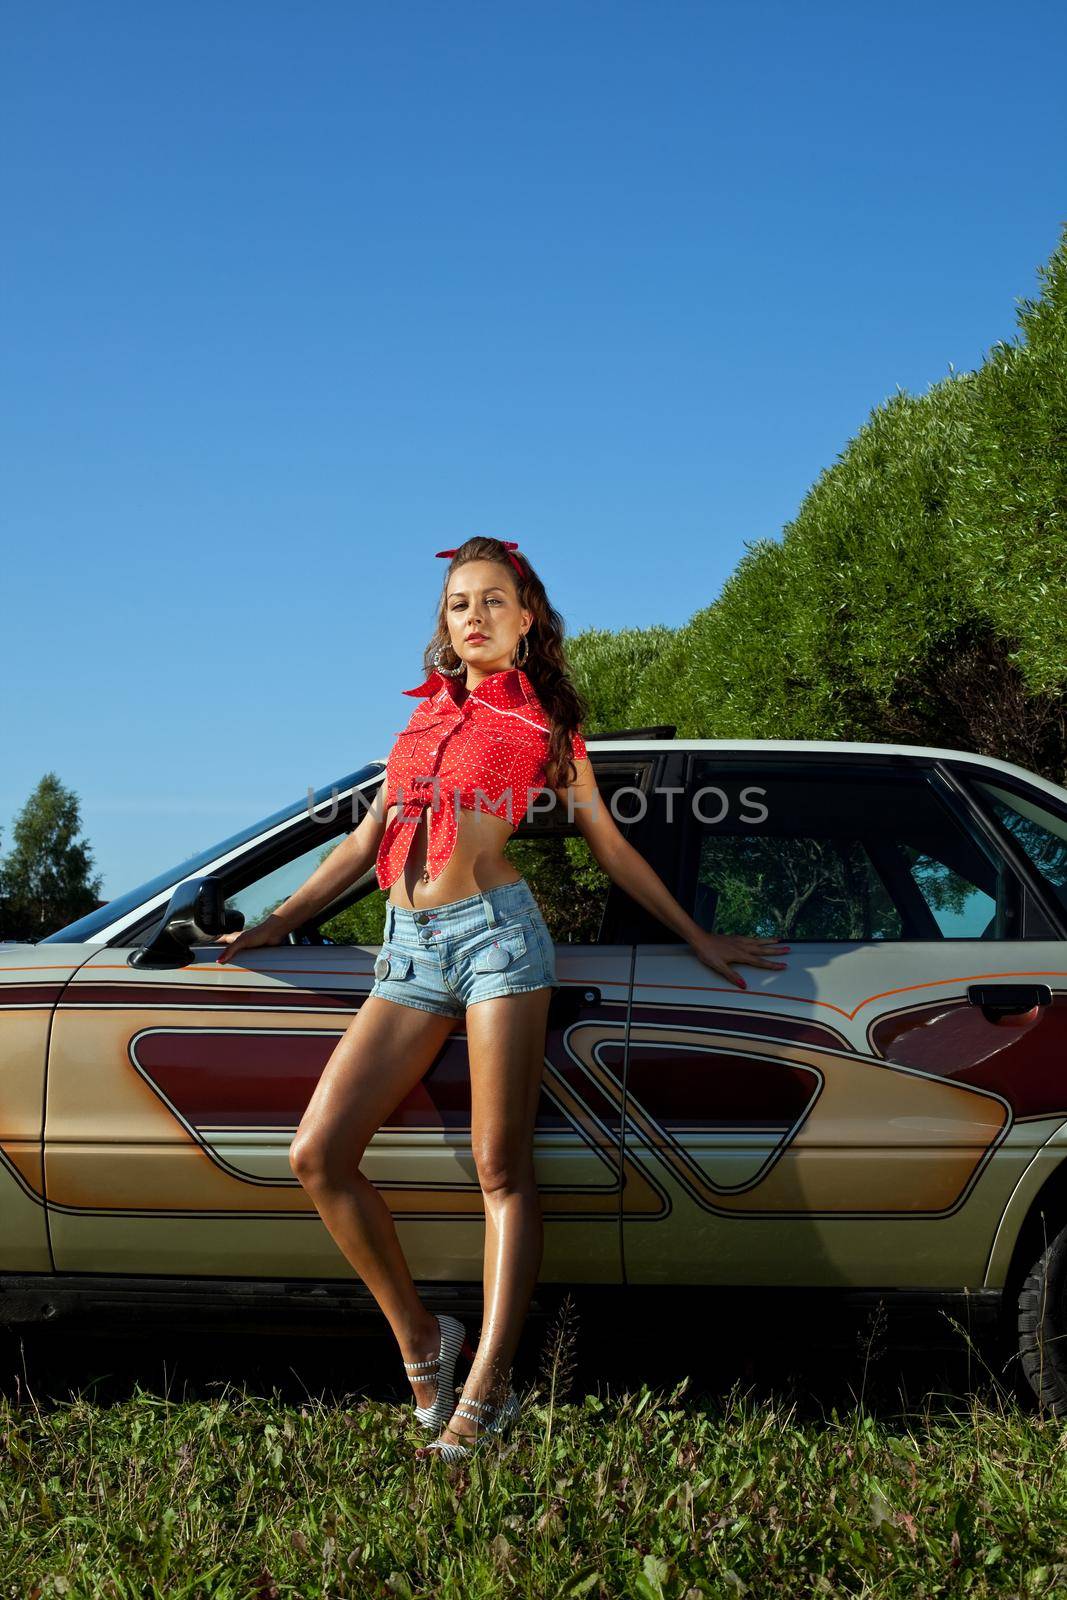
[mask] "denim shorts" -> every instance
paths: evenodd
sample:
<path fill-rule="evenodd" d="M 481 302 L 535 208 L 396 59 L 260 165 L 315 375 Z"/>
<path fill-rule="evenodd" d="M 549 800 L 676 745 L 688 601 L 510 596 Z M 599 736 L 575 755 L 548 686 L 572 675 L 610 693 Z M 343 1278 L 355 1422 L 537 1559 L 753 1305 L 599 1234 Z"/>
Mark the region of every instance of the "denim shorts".
<path fill-rule="evenodd" d="M 375 981 L 368 994 L 447 1016 L 460 1017 L 468 1006 L 482 1000 L 545 988 L 557 988 L 554 945 L 534 895 L 523 878 L 454 902 L 413 911 L 387 902 L 384 941 L 374 967 Z"/>

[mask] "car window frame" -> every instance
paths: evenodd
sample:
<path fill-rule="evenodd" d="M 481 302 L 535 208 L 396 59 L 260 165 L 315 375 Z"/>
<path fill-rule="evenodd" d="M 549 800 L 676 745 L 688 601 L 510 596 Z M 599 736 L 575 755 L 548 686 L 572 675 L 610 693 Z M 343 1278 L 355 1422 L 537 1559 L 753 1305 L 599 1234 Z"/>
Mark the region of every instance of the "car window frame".
<path fill-rule="evenodd" d="M 874 945 L 913 943 L 985 945 L 1018 941 L 1025 918 L 1028 879 L 1019 872 L 1014 861 L 999 847 L 999 841 L 988 827 L 978 827 L 969 810 L 961 806 L 952 786 L 940 780 L 937 757 L 891 752 L 837 754 L 809 751 L 764 753 L 758 750 L 735 749 L 723 752 L 692 749 L 685 767 L 685 816 L 675 882 L 675 896 L 685 906 L 686 873 L 693 864 L 702 829 L 688 802 L 694 788 L 696 764 L 713 759 L 723 768 L 749 768 L 761 764 L 787 774 L 806 770 L 822 778 L 832 772 L 876 773 L 904 773 L 924 781 L 958 826 L 1005 871 L 1010 898 L 1006 911 L 1015 928 L 1003 937 L 977 938 L 943 934 L 918 884 L 915 888 L 937 933 L 927 938 L 913 930 L 891 939 L 812 939 L 790 935 L 795 944 Z M 872 857 L 871 863 L 892 902 L 902 916 L 898 896 Z M 658 942 L 682 942 L 677 938 Z"/>
<path fill-rule="evenodd" d="M 697 825 L 687 803 L 696 762 L 712 759 L 726 767 L 769 761 L 780 767 L 806 766 L 822 774 L 827 767 L 890 771 L 904 769 L 923 772 L 963 827 L 1008 869 L 1008 881 L 1021 892 L 1020 931 L 1010 938 L 1067 940 L 1067 919 L 1030 858 L 1002 828 L 983 797 L 968 781 L 978 777 L 1027 798 L 1067 820 L 1067 806 L 1018 774 L 952 757 L 891 752 L 775 752 L 772 756 L 755 748 L 719 751 L 670 740 L 657 750 L 644 743 L 629 751 L 625 746 L 588 752 L 595 774 L 634 767 L 645 774 L 639 789 L 653 800 L 644 817 L 617 824 L 624 838 L 633 845 L 683 905 L 689 832 Z M 273 824 L 266 836 L 256 835 L 243 853 L 216 866 L 209 860 L 198 875 L 220 875 L 228 892 L 233 892 L 311 848 L 317 838 L 326 844 L 358 825 L 364 810 L 360 809 L 334 832 L 324 832 L 322 823 L 314 823 L 305 803 L 286 828 L 276 814 L 262 822 Z M 600 944 L 682 943 L 686 941 L 611 881 L 596 941 Z M 385 762 L 374 762 L 316 794 L 316 814 L 337 798 L 342 809 L 356 805 L 356 793 L 372 804 L 385 776 Z M 192 875 L 187 873 L 153 897 L 149 908 L 103 939 L 92 940 L 101 950 L 142 944 L 159 921 L 173 890 Z M 674 799 L 679 826 L 664 827 L 654 789 L 682 789 Z M 321 915 L 325 920 L 364 896 L 356 892 Z M 363 894 L 373 892 L 375 881 L 372 868 Z M 523 825 L 514 837 L 537 831 Z"/>
<path fill-rule="evenodd" d="M 628 841 L 672 893 L 679 881 L 682 828 L 680 824 L 685 795 L 673 795 L 674 822 L 669 827 L 659 805 L 665 789 L 681 789 L 688 752 L 672 742 L 662 750 L 635 750 L 630 760 L 647 760 L 650 764 L 650 771 L 643 792 L 649 802 L 644 816 L 632 822 L 628 833 L 620 827 Z M 606 925 L 610 913 L 613 939 L 601 942 L 632 945 L 683 942 L 681 937 L 613 881 L 610 887 L 605 916 Z M 666 810 L 665 798 L 661 809 Z"/>
<path fill-rule="evenodd" d="M 308 851 L 317 843 L 329 844 L 352 832 L 380 791 L 385 776 L 384 769 L 341 801 L 338 820 L 327 828 L 313 818 L 326 807 L 318 805 L 313 815 L 304 810 L 295 817 L 290 828 L 250 842 L 247 851 L 213 872 L 209 863 L 202 872 L 220 877 L 224 901 Z M 588 755 L 598 781 L 608 773 L 624 777 L 636 772 L 643 780 L 634 786 L 646 794 L 654 786 L 655 774 L 662 760 L 658 752 L 615 750 L 598 753 L 590 748 Z M 613 880 L 608 887 L 595 945 L 634 942 L 624 934 L 616 937 L 616 926 L 625 919 L 633 903 Z M 339 914 L 378 888 L 373 863 L 366 874 L 332 903 L 292 930 L 296 938 Z M 101 946 L 133 946 L 143 943 L 160 921 L 165 905 L 158 904 Z M 511 838 L 579 834 L 577 823 L 562 827 L 539 823 L 521 823 Z M 623 837 L 632 841 L 649 824 L 647 817 L 616 823 Z M 356 792 L 363 793 L 364 803 L 355 819 L 350 813 Z"/>
<path fill-rule="evenodd" d="M 1067 823 L 1067 807 L 1041 789 L 1029 784 L 1018 775 L 968 762 L 939 758 L 934 763 L 935 771 L 960 808 L 966 811 L 1004 860 L 1008 863 L 1049 926 L 1049 931 L 1026 932 L 1030 909 L 1024 901 L 1021 938 L 1067 940 L 1067 917 L 1028 855 L 1001 824 L 988 800 L 974 784 L 979 778 L 1009 792 L 1014 792 L 1051 812 Z"/>

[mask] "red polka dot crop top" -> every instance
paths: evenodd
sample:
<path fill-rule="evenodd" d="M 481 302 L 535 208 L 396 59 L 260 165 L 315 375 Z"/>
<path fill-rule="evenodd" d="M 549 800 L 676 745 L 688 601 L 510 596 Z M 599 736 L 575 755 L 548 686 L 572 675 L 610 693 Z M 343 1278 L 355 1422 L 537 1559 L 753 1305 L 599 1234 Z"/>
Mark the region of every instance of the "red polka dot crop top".
<path fill-rule="evenodd" d="M 456 679 L 433 670 L 425 682 L 402 693 L 421 698 L 405 728 L 399 732 L 386 766 L 384 812 L 399 804 L 399 812 L 388 822 L 377 853 L 376 871 L 380 887 L 387 888 L 400 876 L 424 811 L 428 811 L 427 871 L 432 882 L 451 858 L 457 836 L 459 809 L 483 810 L 505 818 L 517 828 L 536 793 L 545 787 L 545 764 L 551 731 L 549 719 L 528 676 L 518 667 L 492 672 L 469 692 Z M 585 740 L 577 730 L 571 738 L 575 761 L 587 755 Z"/>

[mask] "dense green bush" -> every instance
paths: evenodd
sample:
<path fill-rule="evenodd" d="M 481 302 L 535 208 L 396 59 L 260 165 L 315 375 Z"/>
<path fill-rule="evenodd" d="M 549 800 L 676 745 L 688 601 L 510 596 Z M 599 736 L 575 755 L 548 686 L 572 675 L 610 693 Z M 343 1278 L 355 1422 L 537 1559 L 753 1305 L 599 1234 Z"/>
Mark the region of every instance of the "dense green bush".
<path fill-rule="evenodd" d="M 814 484 L 780 540 L 754 540 L 718 596 L 676 631 L 657 628 L 616 637 L 582 633 L 571 643 L 571 663 L 595 713 L 587 727 L 673 723 L 687 737 L 864 740 L 957 747 L 1016 761 L 1061 782 L 1067 781 L 1067 282 L 1067 228 L 1048 267 L 1040 268 L 1043 295 L 1021 303 L 1016 343 L 994 345 L 978 372 L 948 375 L 919 398 L 899 391 L 870 413 L 867 423 Z"/>

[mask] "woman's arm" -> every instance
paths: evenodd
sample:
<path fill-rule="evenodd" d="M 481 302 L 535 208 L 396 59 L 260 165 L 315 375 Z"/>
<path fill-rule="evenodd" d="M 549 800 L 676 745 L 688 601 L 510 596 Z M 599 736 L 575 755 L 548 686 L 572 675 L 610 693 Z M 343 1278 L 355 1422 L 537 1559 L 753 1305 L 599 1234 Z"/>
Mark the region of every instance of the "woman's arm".
<path fill-rule="evenodd" d="M 711 934 L 700 927 L 675 898 L 647 861 L 624 839 L 598 789 L 589 758 L 576 759 L 577 778 L 570 790 L 575 822 L 603 871 L 635 900 L 690 944 L 698 958 L 739 988 L 748 988 L 744 980 L 732 972 L 729 962 L 781 970 L 787 963 L 769 959 L 770 955 L 790 950 L 788 945 L 766 939 Z M 554 790 L 561 804 L 567 805 L 567 788 Z"/>

